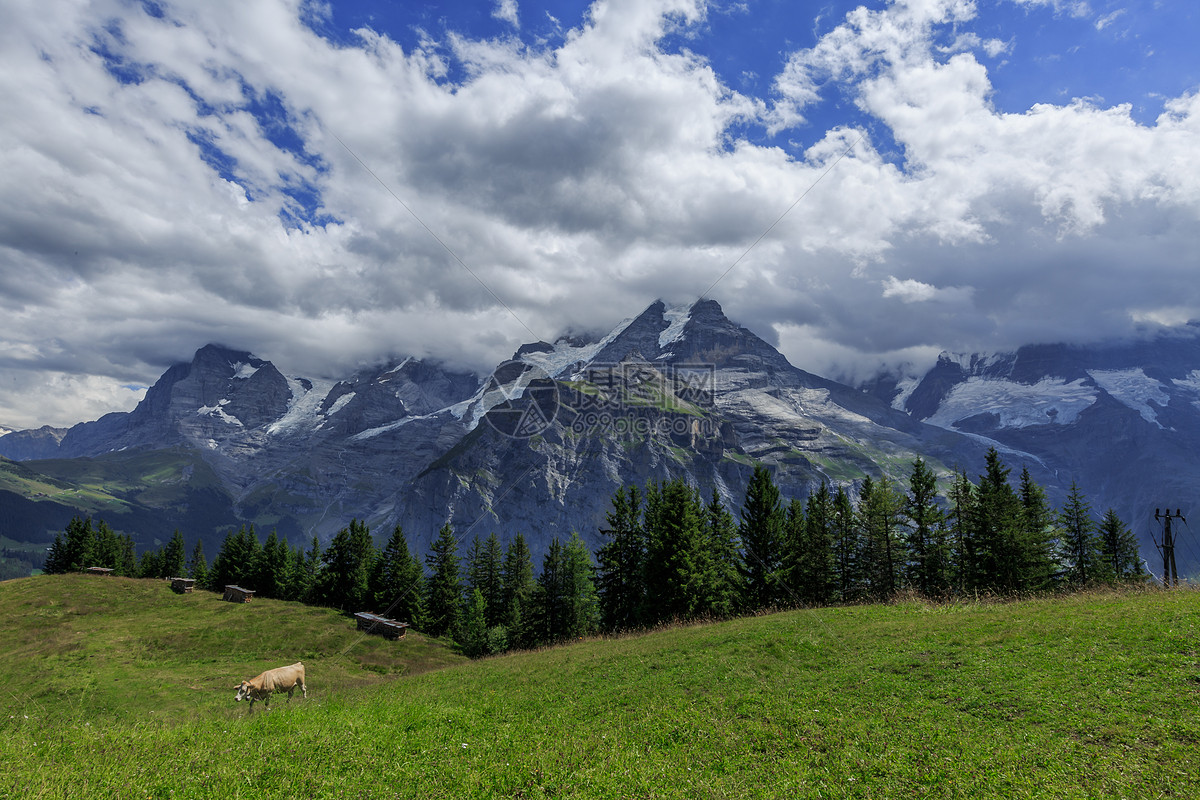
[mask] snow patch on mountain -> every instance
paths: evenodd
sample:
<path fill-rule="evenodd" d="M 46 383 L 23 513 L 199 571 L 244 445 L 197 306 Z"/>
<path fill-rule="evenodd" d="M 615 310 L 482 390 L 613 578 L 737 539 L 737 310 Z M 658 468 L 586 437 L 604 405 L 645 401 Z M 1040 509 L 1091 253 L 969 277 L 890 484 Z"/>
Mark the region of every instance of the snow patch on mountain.
<path fill-rule="evenodd" d="M 350 441 L 363 441 L 397 429 L 413 421 L 420 419 L 425 419 L 436 416 L 440 411 L 428 415 L 404 417 L 391 423 L 362 431 L 350 437 Z"/>
<path fill-rule="evenodd" d="M 226 412 L 223 407 L 231 402 L 229 399 L 223 399 L 215 406 L 203 406 L 198 409 L 196 413 L 200 416 L 213 416 L 228 424 L 244 427 L 242 421 Z"/>
<path fill-rule="evenodd" d="M 1172 379 L 1172 383 L 1178 388 L 1197 396 L 1191 403 L 1200 409 L 1200 370 L 1193 370 L 1183 378 L 1177 379 Z"/>
<path fill-rule="evenodd" d="M 658 343 L 660 348 L 665 348 L 670 344 L 680 339 L 683 334 L 686 325 L 691 317 L 691 304 L 666 307 L 663 313 L 663 319 L 668 322 L 668 327 L 660 333 Z"/>
<path fill-rule="evenodd" d="M 1002 428 L 1019 428 L 1048 424 L 1068 424 L 1074 421 L 1082 411 L 1094 403 L 1098 395 L 1094 387 L 1086 385 L 1083 378 L 1068 382 L 1061 378 L 1048 377 L 1030 385 L 1006 380 L 984 378 L 976 376 L 956 385 L 941 402 L 936 413 L 925 422 L 956 431 L 955 424 L 969 418 L 983 414 L 995 414 Z"/>
<path fill-rule="evenodd" d="M 410 356 L 405 358 L 401 363 L 381 374 L 378 380 L 379 383 L 384 383 L 388 382 L 400 372 L 405 366 L 414 361 L 414 358 Z"/>
<path fill-rule="evenodd" d="M 578 363 L 587 364 L 599 353 L 621 334 L 636 319 L 631 317 L 624 320 L 604 337 L 595 343 L 579 346 L 575 346 L 561 339 L 553 345 L 554 349 L 549 352 L 533 352 L 522 354 L 521 360 L 540 369 L 552 378 L 557 378 L 568 369 Z"/>
<path fill-rule="evenodd" d="M 302 430 L 312 429 L 317 427 L 320 408 L 324 400 L 335 384 L 335 381 L 303 380 L 293 377 L 287 378 L 291 394 L 287 411 L 277 420 L 267 427 L 266 432 L 271 435 L 287 434 Z"/>
<path fill-rule="evenodd" d="M 906 411 L 906 404 L 909 398 L 921 383 L 922 377 L 907 377 L 899 380 L 896 385 L 897 391 L 896 395 L 892 400 L 891 407 L 900 411 Z"/>
<path fill-rule="evenodd" d="M 985 372 L 998 365 L 1010 362 L 1013 358 L 1012 354 L 1000 353 L 958 353 L 943 352 L 938 360 L 958 365 L 966 374 L 977 374 Z"/>
<path fill-rule="evenodd" d="M 1096 384 L 1119 402 L 1136 411 L 1147 421 L 1162 427 L 1157 418 L 1157 411 L 1148 404 L 1152 402 L 1161 407 L 1165 407 L 1169 402 L 1169 396 L 1160 382 L 1147 376 L 1141 368 L 1118 370 L 1088 370 L 1088 373 Z"/>
<path fill-rule="evenodd" d="M 331 406 L 325 416 L 330 417 L 335 415 L 350 402 L 355 396 L 356 392 L 349 392 L 337 398 Z"/>
<path fill-rule="evenodd" d="M 233 379 L 238 379 L 242 380 L 251 378 L 259 369 L 259 367 L 255 367 L 248 363 L 242 362 L 236 362 L 230 365 L 233 371 Z"/>

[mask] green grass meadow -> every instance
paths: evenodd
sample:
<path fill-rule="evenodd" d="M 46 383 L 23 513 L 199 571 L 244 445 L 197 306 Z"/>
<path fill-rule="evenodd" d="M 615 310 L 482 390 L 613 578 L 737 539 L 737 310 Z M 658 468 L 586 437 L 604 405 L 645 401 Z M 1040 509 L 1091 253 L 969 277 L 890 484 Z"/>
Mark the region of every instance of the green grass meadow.
<path fill-rule="evenodd" d="M 1088 593 L 1018 601 L 933 604 L 918 601 L 783 613 L 714 624 L 685 626 L 470 662 L 416 633 L 399 643 L 357 634 L 351 620 L 326 610 L 272 601 L 232 605 L 207 592 L 175 596 L 163 582 L 77 576 L 40 576 L 0 584 L 0 692 L 0 798 L 240 798 L 545 797 L 598 798 L 1199 797 L 1200 789 L 1200 593 L 1191 590 Z M 268 713 L 232 702 L 237 680 L 301 658 L 308 669 L 309 699 L 276 697 Z"/>

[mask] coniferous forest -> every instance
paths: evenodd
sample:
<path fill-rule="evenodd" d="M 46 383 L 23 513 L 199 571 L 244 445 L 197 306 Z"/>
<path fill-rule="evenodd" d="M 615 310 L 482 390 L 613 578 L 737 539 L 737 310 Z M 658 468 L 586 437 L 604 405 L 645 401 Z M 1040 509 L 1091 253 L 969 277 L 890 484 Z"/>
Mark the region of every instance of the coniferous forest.
<path fill-rule="evenodd" d="M 993 448 L 975 481 L 960 469 L 948 477 L 948 490 L 939 494 L 937 476 L 920 457 L 912 463 L 905 486 L 869 476 L 854 487 L 822 485 L 806 498 L 783 498 L 766 467 L 756 466 L 739 509 L 727 509 L 714 489 L 709 496 L 679 479 L 619 488 L 614 494 L 600 534 L 604 544 L 593 554 L 576 532 L 566 541 L 552 540 L 537 572 L 525 537 L 518 532 L 503 547 L 496 533 L 464 543 L 446 523 L 424 557 L 411 552 L 398 525 L 380 550 L 366 524 L 354 519 L 322 549 L 315 537 L 309 546 L 293 547 L 272 532 L 261 542 L 252 525 L 229 531 L 210 565 L 199 541 L 189 552 L 179 530 L 160 548 L 137 555 L 131 537 L 117 534 L 105 523 L 75 517 L 47 552 L 45 573 L 62 573 L 100 565 L 124 576 L 151 578 L 190 576 L 202 587 L 218 591 L 231 584 L 255 590 L 258 596 L 337 608 L 348 612 L 369 611 L 404 621 L 432 637 L 452 637 L 469 657 L 551 644 L 596 633 L 637 630 L 671 622 L 752 614 L 766 609 L 883 601 L 904 590 L 934 599 L 983 594 L 1006 596 L 1148 580 L 1133 532 L 1111 509 L 1098 516 L 1074 484 L 1062 508 L 1053 509 L 1026 469 L 1015 479 Z"/>

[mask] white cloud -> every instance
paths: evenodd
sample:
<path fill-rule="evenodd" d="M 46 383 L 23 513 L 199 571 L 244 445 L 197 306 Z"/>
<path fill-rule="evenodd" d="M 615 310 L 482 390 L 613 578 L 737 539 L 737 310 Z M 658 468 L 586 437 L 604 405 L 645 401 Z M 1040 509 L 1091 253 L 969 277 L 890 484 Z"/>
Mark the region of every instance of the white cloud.
<path fill-rule="evenodd" d="M 1102 30 L 1110 26 L 1119 18 L 1126 13 L 1126 9 L 1119 9 L 1097 19 L 1095 23 L 1095 28 L 1098 30 Z"/>
<path fill-rule="evenodd" d="M 962 302 L 971 300 L 972 289 L 958 287 L 940 288 L 912 279 L 901 280 L 889 275 L 883 282 L 883 290 L 882 297 L 887 298 L 895 298 L 905 303 L 948 302 Z"/>
<path fill-rule="evenodd" d="M 507 22 L 515 28 L 520 28 L 518 8 L 518 4 L 516 0 L 496 0 L 495 7 L 492 13 L 494 18 Z"/>

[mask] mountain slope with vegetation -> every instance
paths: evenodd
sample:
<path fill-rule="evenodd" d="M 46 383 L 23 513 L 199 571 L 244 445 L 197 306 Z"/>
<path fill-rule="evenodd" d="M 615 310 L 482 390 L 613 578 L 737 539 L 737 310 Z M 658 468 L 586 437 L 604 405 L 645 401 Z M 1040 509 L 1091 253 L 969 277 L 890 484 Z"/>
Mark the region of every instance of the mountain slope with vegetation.
<path fill-rule="evenodd" d="M 62 606 L 35 598 L 74 598 L 88 585 L 104 591 L 71 613 L 88 622 L 55 645 L 34 643 L 25 623 L 4 626 L 5 677 L 38 674 L 62 659 L 80 658 L 73 671 L 125 685 L 97 708 L 97 693 L 66 685 L 34 694 L 30 678 L 7 691 L 0 721 L 0 797 L 698 797 L 1193 797 L 1200 791 L 1200 726 L 1195 715 L 1200 609 L 1193 591 L 1095 592 L 1003 603 L 974 601 L 937 605 L 916 600 L 782 613 L 520 653 L 388 681 L 366 673 L 336 675 L 346 640 L 324 643 L 309 617 L 253 656 L 234 647 L 196 650 L 185 622 L 209 602 L 201 595 L 169 599 L 169 609 L 150 599 L 162 583 L 53 576 L 0 586 L 0 606 L 7 620 Z M 219 683 L 242 675 L 258 656 L 285 662 L 312 648 L 308 701 L 279 702 L 273 712 L 248 714 Z M 134 591 L 164 630 L 142 636 L 140 648 L 105 633 L 123 613 L 94 609 Z M 255 642 L 252 614 L 300 607 L 266 603 L 227 607 L 228 641 Z M 180 695 L 199 697 L 168 710 L 147 700 Z M 190 675 L 175 682 L 156 677 L 161 670 Z M 209 682 L 189 690 L 193 674 Z"/>

